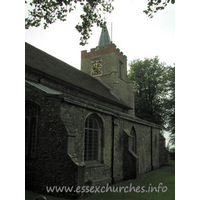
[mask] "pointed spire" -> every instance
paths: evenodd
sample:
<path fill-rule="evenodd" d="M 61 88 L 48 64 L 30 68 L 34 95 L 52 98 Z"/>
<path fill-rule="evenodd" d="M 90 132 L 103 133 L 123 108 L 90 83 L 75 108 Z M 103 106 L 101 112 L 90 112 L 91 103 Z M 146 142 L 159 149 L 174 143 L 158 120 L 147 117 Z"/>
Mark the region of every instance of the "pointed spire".
<path fill-rule="evenodd" d="M 108 45 L 112 43 L 111 42 L 109 34 L 107 28 L 107 26 L 105 27 L 106 29 L 105 30 L 102 28 L 101 34 L 97 48 L 98 50 L 100 46 L 104 46 L 104 48 L 107 48 Z"/>

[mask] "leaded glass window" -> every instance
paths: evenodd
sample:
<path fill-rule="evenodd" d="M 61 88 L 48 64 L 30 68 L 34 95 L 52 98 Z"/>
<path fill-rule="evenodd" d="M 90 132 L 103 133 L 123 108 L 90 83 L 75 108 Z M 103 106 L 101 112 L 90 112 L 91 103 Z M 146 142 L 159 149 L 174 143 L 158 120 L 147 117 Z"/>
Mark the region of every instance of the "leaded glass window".
<path fill-rule="evenodd" d="M 135 129 L 133 128 L 131 129 L 130 138 L 130 149 L 132 152 L 136 153 L 136 136 Z"/>
<path fill-rule="evenodd" d="M 31 157 L 35 157 L 36 149 L 36 145 L 37 127 L 38 116 L 39 106 L 33 102 L 27 101 L 25 105 L 25 152 L 26 156 Z"/>
<path fill-rule="evenodd" d="M 99 139 L 100 129 L 98 121 L 93 115 L 91 115 L 86 119 L 85 126 L 85 140 L 84 157 L 84 161 L 94 161 L 99 159 Z"/>

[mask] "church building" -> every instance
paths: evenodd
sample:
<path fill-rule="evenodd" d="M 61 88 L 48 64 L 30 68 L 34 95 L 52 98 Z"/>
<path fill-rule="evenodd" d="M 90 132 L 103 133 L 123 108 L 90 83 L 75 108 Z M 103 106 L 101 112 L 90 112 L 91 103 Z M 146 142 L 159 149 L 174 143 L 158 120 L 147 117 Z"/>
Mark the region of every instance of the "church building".
<path fill-rule="evenodd" d="M 139 175 L 152 170 L 169 163 L 169 154 L 165 147 L 165 139 L 162 135 L 160 126 L 138 118 L 135 116 L 134 105 L 134 94 L 131 83 L 128 79 L 127 74 L 127 58 L 110 40 L 107 29 L 102 30 L 98 46 L 89 52 L 85 51 L 81 51 L 81 71 L 25 42 L 25 140 L 26 188 L 45 192 L 47 186 L 74 186 L 93 185 L 102 186 L 108 183 L 112 184 L 129 179 L 138 179 Z M 76 194 L 67 193 L 66 196 L 71 196 Z"/>

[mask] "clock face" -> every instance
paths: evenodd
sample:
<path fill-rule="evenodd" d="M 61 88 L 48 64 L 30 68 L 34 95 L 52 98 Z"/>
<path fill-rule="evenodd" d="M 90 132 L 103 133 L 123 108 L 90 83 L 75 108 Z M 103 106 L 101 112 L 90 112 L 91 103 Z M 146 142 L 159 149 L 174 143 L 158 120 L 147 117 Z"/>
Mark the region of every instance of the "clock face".
<path fill-rule="evenodd" d="M 92 64 L 92 69 L 91 67 L 92 75 L 92 76 L 95 75 L 101 75 L 102 73 L 102 67 L 101 63 L 97 62 L 96 62 Z"/>

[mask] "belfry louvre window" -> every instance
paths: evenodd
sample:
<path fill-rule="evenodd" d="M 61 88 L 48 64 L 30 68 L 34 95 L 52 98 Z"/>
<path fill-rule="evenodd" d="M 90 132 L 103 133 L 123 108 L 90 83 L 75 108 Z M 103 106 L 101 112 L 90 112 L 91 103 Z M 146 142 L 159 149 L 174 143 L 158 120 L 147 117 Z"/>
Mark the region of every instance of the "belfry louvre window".
<path fill-rule="evenodd" d="M 27 101 L 25 105 L 25 152 L 26 156 L 31 157 L 35 157 L 36 149 L 36 144 L 37 128 L 38 114 L 39 110 L 39 106 L 33 102 Z"/>
<path fill-rule="evenodd" d="M 130 138 L 130 149 L 132 152 L 136 153 L 136 136 L 135 129 L 133 128 L 131 129 Z"/>
<path fill-rule="evenodd" d="M 84 161 L 93 161 L 98 160 L 99 150 L 99 139 L 100 129 L 98 121 L 93 115 L 91 115 L 86 119 L 85 126 L 85 140 L 84 157 Z"/>

